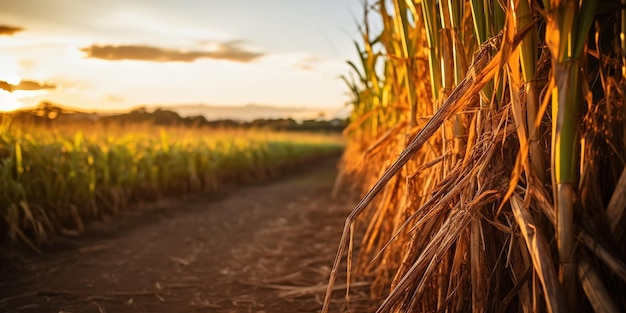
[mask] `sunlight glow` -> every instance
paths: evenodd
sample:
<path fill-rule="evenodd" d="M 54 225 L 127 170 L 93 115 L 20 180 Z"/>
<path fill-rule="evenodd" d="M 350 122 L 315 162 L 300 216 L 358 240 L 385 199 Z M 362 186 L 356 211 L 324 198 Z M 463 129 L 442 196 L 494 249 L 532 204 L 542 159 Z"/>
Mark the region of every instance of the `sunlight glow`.
<path fill-rule="evenodd" d="M 0 90 L 0 111 L 4 112 L 13 111 L 18 109 L 22 107 L 22 105 L 18 100 L 15 95 L 11 93 L 4 90 Z"/>
<path fill-rule="evenodd" d="M 23 29 L 10 36 L 0 36 L 0 81 L 14 86 L 1 85 L 13 93 L 0 95 L 0 111 L 34 107 L 43 101 L 89 110 L 122 110 L 141 105 L 151 106 L 197 104 L 235 106 L 258 104 L 281 107 L 338 108 L 348 101 L 343 83 L 336 77 L 345 72 L 345 55 L 352 55 L 354 48 L 346 33 L 337 29 L 352 29 L 352 19 L 341 18 L 351 10 L 343 3 L 328 10 L 308 2 L 304 5 L 288 5 L 298 16 L 283 15 L 264 6 L 255 6 L 246 12 L 228 1 L 213 4 L 197 0 L 192 7 L 181 7 L 171 4 L 153 5 L 147 0 L 109 5 L 75 5 L 69 0 L 58 0 L 59 10 L 48 10 L 45 6 L 29 7 L 35 0 L 21 0 L 9 8 L 0 10 L 0 19 L 5 23 Z M 113 46 L 110 56 L 88 53 L 93 46 Z M 284 25 L 303 25 L 300 33 L 296 35 L 279 33 Z M 264 19 L 255 20 L 260 11 L 273 15 L 271 23 L 261 23 Z M 325 23 L 319 26 L 309 22 L 319 19 L 315 14 L 323 16 Z M 348 20 L 346 27 L 333 24 Z M 145 51 L 133 59 L 133 51 Z"/>
<path fill-rule="evenodd" d="M 21 100 L 33 97 L 42 96 L 48 94 L 48 91 L 44 90 L 17 90 L 13 92 L 13 95 L 16 100 Z"/>
<path fill-rule="evenodd" d="M 6 74 L 0 76 L 0 81 L 3 81 L 12 85 L 17 85 L 21 82 L 21 78 L 19 75 L 13 74 Z"/>
<path fill-rule="evenodd" d="M 0 80 L 10 84 L 15 85 L 19 84 L 21 80 L 21 76 L 17 73 L 20 73 L 21 69 L 19 65 L 16 57 L 7 55 L 0 55 L 0 68 L 2 68 L 2 72 L 0 74 Z"/>

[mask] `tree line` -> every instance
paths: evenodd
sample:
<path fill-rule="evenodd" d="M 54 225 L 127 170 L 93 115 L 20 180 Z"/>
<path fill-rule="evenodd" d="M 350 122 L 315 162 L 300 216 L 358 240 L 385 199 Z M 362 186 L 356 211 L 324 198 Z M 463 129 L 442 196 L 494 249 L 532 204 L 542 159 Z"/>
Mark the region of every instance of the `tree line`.
<path fill-rule="evenodd" d="M 92 113 L 63 108 L 62 106 L 48 102 L 43 102 L 35 108 L 0 114 L 7 118 L 13 123 L 30 125 L 53 126 L 62 123 L 117 125 L 148 124 L 158 126 L 191 127 L 223 128 L 230 129 L 238 128 L 249 129 L 263 129 L 279 131 L 291 131 L 340 133 L 345 128 L 347 121 L 343 119 L 309 119 L 298 121 L 292 118 L 258 119 L 250 121 L 244 121 L 229 119 L 209 120 L 201 115 L 184 117 L 172 110 L 158 108 L 151 112 L 143 107 L 132 110 L 128 112 L 111 114 Z"/>

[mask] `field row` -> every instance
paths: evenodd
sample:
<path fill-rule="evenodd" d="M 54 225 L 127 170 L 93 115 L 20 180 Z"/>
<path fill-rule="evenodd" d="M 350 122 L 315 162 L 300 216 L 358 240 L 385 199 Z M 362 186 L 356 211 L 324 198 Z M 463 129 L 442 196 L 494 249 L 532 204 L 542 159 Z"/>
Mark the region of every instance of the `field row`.
<path fill-rule="evenodd" d="M 34 250 L 41 243 L 60 233 L 83 231 L 85 222 L 120 212 L 140 202 L 151 201 L 167 196 L 194 193 L 210 193 L 225 185 L 254 181 L 274 176 L 308 161 L 339 152 L 344 146 L 337 136 L 277 133 L 258 131 L 225 131 L 190 129 L 165 129 L 155 130 L 148 127 L 129 129 L 95 129 L 88 131 L 49 129 L 12 130 L 5 127 L 0 136 L 0 206 L 2 210 L 1 229 L 5 230 L 2 236 L 4 242 L 30 245 Z"/>

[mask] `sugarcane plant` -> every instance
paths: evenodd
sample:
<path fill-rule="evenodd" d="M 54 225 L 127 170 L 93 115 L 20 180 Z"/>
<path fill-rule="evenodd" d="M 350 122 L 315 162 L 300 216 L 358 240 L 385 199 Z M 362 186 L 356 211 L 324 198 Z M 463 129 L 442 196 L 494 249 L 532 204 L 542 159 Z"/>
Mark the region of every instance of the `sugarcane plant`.
<path fill-rule="evenodd" d="M 361 45 L 357 43 L 361 64 L 350 63 L 360 79 L 347 81 L 352 92 L 354 111 L 345 134 L 349 140 L 341 163 L 340 185 L 363 196 L 347 219 L 329 281 L 323 312 L 329 312 L 332 290 L 347 249 L 348 286 L 356 279 L 371 281 L 371 294 L 384 299 L 376 307 L 377 312 L 542 312 L 568 312 L 578 310 L 617 312 L 626 310 L 626 302 L 621 296 L 626 290 L 626 246 L 624 209 L 626 205 L 626 140 L 626 100 L 625 91 L 626 19 L 624 3 L 613 1 L 508 0 L 378 1 L 366 3 Z M 383 26 L 379 33 L 373 35 L 367 23 L 376 15 Z M 361 245 L 354 244 L 355 231 L 363 230 Z"/>
<path fill-rule="evenodd" d="M 12 125 L 6 122 L 0 128 L 0 246 L 27 246 L 38 252 L 40 244 L 47 242 L 64 233 L 76 234 L 83 231 L 86 223 L 134 207 L 139 203 L 187 193 L 210 193 L 228 184 L 248 182 L 274 176 L 299 164 L 340 152 L 343 147 L 342 140 L 333 135 L 284 133 L 264 130 L 241 130 L 164 127 L 158 129 L 152 125 L 121 126 L 83 125 L 80 130 L 74 125 L 60 125 L 52 128 L 28 125 Z"/>

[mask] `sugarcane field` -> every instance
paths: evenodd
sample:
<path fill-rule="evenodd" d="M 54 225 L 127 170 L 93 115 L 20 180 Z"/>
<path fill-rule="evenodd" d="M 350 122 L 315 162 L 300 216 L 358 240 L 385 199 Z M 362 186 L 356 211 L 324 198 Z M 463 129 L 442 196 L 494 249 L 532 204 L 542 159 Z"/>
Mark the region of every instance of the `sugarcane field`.
<path fill-rule="evenodd" d="M 2 4 L 0 11 L 0 312 L 104 313 L 109 312 L 373 313 L 428 312 L 626 312 L 626 0 L 474 0 L 168 1 L 22 1 Z"/>

